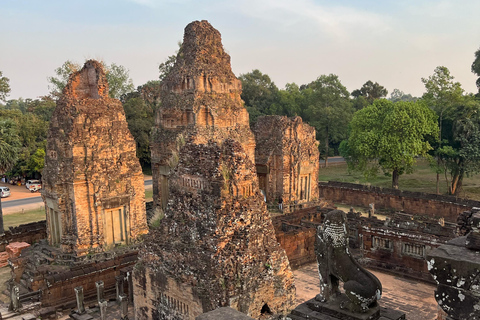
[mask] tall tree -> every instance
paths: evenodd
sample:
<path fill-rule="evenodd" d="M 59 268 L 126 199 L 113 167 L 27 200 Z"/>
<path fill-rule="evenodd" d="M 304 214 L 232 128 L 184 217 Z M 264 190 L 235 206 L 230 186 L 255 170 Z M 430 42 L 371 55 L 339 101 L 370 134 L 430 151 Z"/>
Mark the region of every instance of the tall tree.
<path fill-rule="evenodd" d="M 6 98 L 11 90 L 9 83 L 9 78 L 3 76 L 3 74 L 1 70 L 0 72 L 0 101 L 6 101 Z"/>
<path fill-rule="evenodd" d="M 275 114 L 272 107 L 278 99 L 279 90 L 275 84 L 268 75 L 264 74 L 257 69 L 252 71 L 252 72 L 240 75 L 239 78 L 242 82 L 242 92 L 241 97 L 245 103 L 245 104 L 250 115 L 250 121 L 252 125 L 258 116 L 263 115 Z"/>
<path fill-rule="evenodd" d="M 477 75 L 478 77 L 476 81 L 476 85 L 478 90 L 479 95 L 480 93 L 480 49 L 478 49 L 475 53 L 475 57 L 474 62 L 473 62 L 471 67 L 471 71 Z"/>
<path fill-rule="evenodd" d="M 325 166 L 328 166 L 329 147 L 332 142 L 337 144 L 341 141 L 347 138 L 347 132 L 348 124 L 353 115 L 353 108 L 349 97 L 350 95 L 347 89 L 341 83 L 337 75 L 332 74 L 321 76 L 306 86 L 302 92 L 305 94 L 308 106 L 305 112 L 305 120 L 310 124 L 315 127 L 317 134 L 317 139 L 324 142 L 322 150 L 325 155 Z"/>
<path fill-rule="evenodd" d="M 0 173 L 4 173 L 8 171 L 15 163 L 17 159 L 17 155 L 19 143 L 17 137 L 15 130 L 16 130 L 15 123 L 11 120 L 8 119 L 4 120 L 0 120 Z M 3 212 L 2 207 L 1 196 L 0 198 L 0 234 L 4 234 Z"/>
<path fill-rule="evenodd" d="M 372 81 L 368 80 L 360 89 L 354 90 L 351 94 L 353 97 L 358 98 L 359 96 L 363 96 L 367 100 L 369 104 L 372 104 L 374 100 L 382 98 L 387 96 L 388 92 L 387 89 L 382 86 L 377 82 L 373 83 Z"/>
<path fill-rule="evenodd" d="M 449 129 L 444 127 L 444 118 L 454 111 L 456 107 L 462 103 L 463 99 L 463 90 L 460 83 L 454 81 L 454 79 L 447 67 L 439 66 L 434 70 L 434 74 L 426 78 L 421 79 L 425 86 L 426 90 L 422 98 L 430 108 L 438 114 L 439 140 L 436 149 L 436 153 L 441 149 L 444 142 L 443 139 L 448 132 L 443 132 Z M 441 159 L 437 154 L 437 165 L 434 167 L 437 175 L 436 184 L 437 195 L 439 192 L 439 183 L 441 171 Z"/>
<path fill-rule="evenodd" d="M 463 177 L 480 172 L 480 102 L 472 95 L 464 96 L 464 101 L 461 106 L 457 107 L 449 117 L 445 119 L 445 123 L 444 127 L 449 129 L 442 145 L 437 152 L 445 177 L 448 186 L 449 194 L 458 195 L 462 189 Z"/>
<path fill-rule="evenodd" d="M 129 70 L 123 66 L 113 63 L 106 67 L 106 76 L 109 86 L 109 97 L 116 99 L 120 99 L 122 95 L 124 95 L 135 90 L 132 79 L 129 76 Z"/>
<path fill-rule="evenodd" d="M 416 101 L 418 98 L 413 97 L 411 94 L 406 94 L 402 91 L 398 89 L 394 89 L 388 99 L 393 102 L 404 101 Z"/>
<path fill-rule="evenodd" d="M 49 88 L 51 96 L 58 98 L 62 92 L 68 81 L 70 75 L 76 71 L 80 70 L 81 66 L 80 64 L 67 60 L 59 67 L 54 70 L 56 76 L 48 77 L 47 79 L 50 84 Z"/>
<path fill-rule="evenodd" d="M 159 65 L 159 80 L 162 81 L 170 71 L 173 67 L 176 61 L 177 55 L 182 52 L 181 51 L 182 47 L 182 42 L 178 40 L 177 45 L 178 43 L 178 49 L 176 50 L 174 55 L 171 55 L 166 58 L 164 62 Z"/>
<path fill-rule="evenodd" d="M 420 155 L 424 156 L 432 148 L 427 140 L 430 137 L 436 137 L 438 130 L 435 113 L 428 108 L 423 102 L 393 102 L 383 99 L 376 101 L 371 105 L 355 113 L 350 124 L 350 135 L 346 146 L 342 146 L 344 151 L 348 151 L 347 155 L 343 154 L 346 158 L 350 167 L 360 170 L 367 176 L 376 174 L 380 168 L 387 175 L 392 175 L 392 187 L 398 190 L 399 175 L 412 172 L 416 157 Z"/>

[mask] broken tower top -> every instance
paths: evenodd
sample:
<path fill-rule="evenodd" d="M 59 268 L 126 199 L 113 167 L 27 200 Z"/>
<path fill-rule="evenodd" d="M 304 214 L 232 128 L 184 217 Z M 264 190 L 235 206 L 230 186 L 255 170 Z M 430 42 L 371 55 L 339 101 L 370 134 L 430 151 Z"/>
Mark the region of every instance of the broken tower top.
<path fill-rule="evenodd" d="M 108 83 L 104 69 L 101 63 L 95 60 L 88 60 L 84 65 L 82 69 L 70 75 L 69 80 L 63 91 L 62 98 L 71 99 L 88 99 L 86 98 L 97 99 L 108 97 Z"/>
<path fill-rule="evenodd" d="M 209 91 L 207 87 L 202 85 L 207 82 L 205 78 L 202 84 L 199 77 L 217 78 L 219 82 L 224 83 L 239 82 L 232 71 L 230 63 L 230 57 L 225 51 L 222 44 L 220 32 L 213 27 L 207 20 L 195 21 L 187 25 L 184 32 L 184 39 L 177 55 L 175 64 L 164 80 L 164 88 L 168 91 L 177 89 L 185 79 L 185 77 L 189 77 L 196 82 L 193 86 L 187 83 L 179 88 L 185 89 L 192 88 L 202 91 L 204 90 Z"/>

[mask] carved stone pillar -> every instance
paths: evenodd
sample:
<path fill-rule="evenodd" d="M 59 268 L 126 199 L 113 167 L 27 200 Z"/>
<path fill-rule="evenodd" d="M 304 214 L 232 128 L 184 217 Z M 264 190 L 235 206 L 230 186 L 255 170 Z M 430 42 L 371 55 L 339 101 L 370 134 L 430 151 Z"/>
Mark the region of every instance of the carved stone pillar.
<path fill-rule="evenodd" d="M 106 320 L 107 318 L 107 301 L 102 299 L 103 300 L 99 301 L 100 315 L 100 319 L 102 320 Z"/>
<path fill-rule="evenodd" d="M 77 286 L 79 287 L 75 287 L 74 290 L 76 295 L 77 307 L 77 313 L 79 314 L 81 314 L 85 313 L 84 302 L 84 298 L 83 287 L 81 286 Z"/>
<path fill-rule="evenodd" d="M 121 320 L 128 320 L 128 297 L 127 295 L 122 293 L 122 294 L 119 295 L 119 297 L 121 308 Z"/>
<path fill-rule="evenodd" d="M 96 284 L 97 296 L 97 301 L 100 303 L 103 299 L 104 301 L 104 282 L 102 281 L 98 281 L 94 284 Z"/>
<path fill-rule="evenodd" d="M 128 288 L 128 297 L 129 302 L 133 304 L 133 284 L 132 273 L 130 270 L 127 274 Z"/>
<path fill-rule="evenodd" d="M 121 296 L 124 292 L 124 288 L 123 287 L 124 283 L 124 279 L 123 276 L 120 275 L 115 277 L 116 281 L 116 300 L 119 304 L 120 302 L 120 294 Z"/>
<path fill-rule="evenodd" d="M 18 311 L 21 307 L 21 305 L 19 297 L 19 287 L 15 285 L 13 286 L 12 287 L 10 293 L 11 298 L 11 302 L 9 307 L 9 311 Z"/>

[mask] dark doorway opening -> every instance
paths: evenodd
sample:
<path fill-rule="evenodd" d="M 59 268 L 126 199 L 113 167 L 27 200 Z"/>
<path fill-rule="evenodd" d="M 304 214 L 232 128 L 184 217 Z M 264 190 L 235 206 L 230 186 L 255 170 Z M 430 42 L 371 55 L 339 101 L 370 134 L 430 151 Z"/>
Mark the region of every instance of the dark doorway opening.
<path fill-rule="evenodd" d="M 262 308 L 261 310 L 261 314 L 264 315 L 268 314 L 272 314 L 272 313 L 267 303 L 265 303 Z"/>

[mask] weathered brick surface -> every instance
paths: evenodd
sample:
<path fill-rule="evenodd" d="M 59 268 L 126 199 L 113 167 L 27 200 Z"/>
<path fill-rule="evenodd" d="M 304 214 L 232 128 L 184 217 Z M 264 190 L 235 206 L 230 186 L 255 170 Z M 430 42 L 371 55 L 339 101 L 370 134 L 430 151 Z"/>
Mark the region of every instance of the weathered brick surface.
<path fill-rule="evenodd" d="M 312 202 L 318 200 L 318 184 L 319 158 L 318 143 L 315 137 L 315 129 L 302 121 L 300 117 L 288 118 L 284 116 L 265 116 L 258 119 L 253 130 L 256 139 L 255 160 L 261 189 L 266 193 L 267 203 L 277 202 L 281 197 L 285 210 L 291 204 Z"/>
<path fill-rule="evenodd" d="M 228 56 L 223 49 L 219 32 L 206 21 L 196 21 L 186 26 L 184 41 L 173 69 L 162 84 L 165 91 L 162 109 L 158 115 L 156 144 L 158 148 L 153 153 L 157 165 L 168 165 L 168 205 L 159 227 L 152 230 L 145 240 L 139 255 L 140 260 L 134 270 L 135 319 L 193 319 L 200 314 L 224 306 L 229 306 L 258 319 L 267 308 L 273 313 L 285 313 L 294 306 L 295 292 L 293 275 L 285 252 L 276 241 L 273 225 L 258 186 L 254 161 L 255 142 L 248 125 L 248 115 L 240 98 L 241 86 L 231 71 Z M 176 126 L 166 122 L 169 118 L 174 124 L 183 119 L 193 119 L 191 123 Z M 154 192 L 154 198 L 162 196 Z"/>
<path fill-rule="evenodd" d="M 13 242 L 6 246 L 6 252 L 8 253 L 9 257 L 10 258 L 19 257 L 23 249 L 30 247 L 30 244 L 29 244 L 25 242 Z"/>
<path fill-rule="evenodd" d="M 241 91 L 241 83 L 232 72 L 230 64 L 230 57 L 223 48 L 220 33 L 205 21 L 194 24 L 189 24 L 185 29 L 184 41 L 179 51 L 173 71 L 168 74 L 162 83 L 161 88 L 162 103 L 156 115 L 155 124 L 152 134 L 152 167 L 154 198 L 154 205 L 165 207 L 168 196 L 168 188 L 167 181 L 171 170 L 177 162 L 179 149 L 185 142 L 197 144 L 204 144 L 210 141 L 220 142 L 229 137 L 241 143 L 245 152 L 250 159 L 254 160 L 255 140 L 249 126 L 249 118 L 248 113 L 240 97 Z"/>
<path fill-rule="evenodd" d="M 90 251 L 103 251 L 108 246 L 106 236 L 112 227 L 106 218 L 105 210 L 116 208 L 123 208 L 125 213 L 125 223 L 122 227 L 126 230 L 127 243 L 147 232 L 143 179 L 140 165 L 135 153 L 135 142 L 128 129 L 122 105 L 119 101 L 108 97 L 108 86 L 103 68 L 100 63 L 90 60 L 85 63 L 83 69 L 71 75 L 51 119 L 43 174 L 44 184 L 42 194 L 47 210 L 48 239 L 52 242 L 53 221 L 48 213 L 49 208 L 61 214 L 61 247 L 65 252 L 82 255 Z"/>

